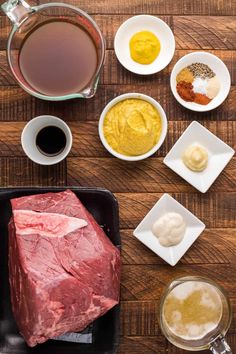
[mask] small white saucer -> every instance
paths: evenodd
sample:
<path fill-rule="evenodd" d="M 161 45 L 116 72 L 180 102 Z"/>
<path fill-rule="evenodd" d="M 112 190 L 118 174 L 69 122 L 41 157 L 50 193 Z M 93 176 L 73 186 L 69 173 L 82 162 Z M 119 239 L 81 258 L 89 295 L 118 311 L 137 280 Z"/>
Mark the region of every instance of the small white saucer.
<path fill-rule="evenodd" d="M 205 228 L 205 224 L 202 222 L 188 210 L 168 194 L 164 194 L 144 218 L 134 231 L 134 236 L 164 260 L 172 266 L 176 265 L 176 264 L 186 252 L 199 236 Z M 182 216 L 186 223 L 186 231 L 183 239 L 178 245 L 170 247 L 165 247 L 161 246 L 157 237 L 152 233 L 151 229 L 155 221 L 167 212 L 174 212 L 178 213 Z"/>
<path fill-rule="evenodd" d="M 148 75 L 156 73 L 162 70 L 169 64 L 173 57 L 175 49 L 175 41 L 174 36 L 169 26 L 163 21 L 159 18 L 154 16 L 148 15 L 139 15 L 130 18 L 121 25 L 118 30 L 115 36 L 114 43 L 114 47 L 117 58 L 122 65 L 127 69 L 132 72 L 143 75 Z M 136 62 L 131 58 L 130 54 L 129 43 L 132 36 L 136 33 L 144 30 L 148 30 L 155 34 L 160 41 L 161 45 L 161 49 L 159 54 L 155 61 L 150 64 L 146 65 L 140 64 Z"/>
<path fill-rule="evenodd" d="M 169 152 L 166 156 L 163 162 L 170 168 L 198 190 L 203 193 L 207 191 L 234 155 L 235 151 L 229 146 L 196 121 L 193 121 L 188 127 Z M 196 172 L 192 171 L 186 167 L 182 160 L 183 153 L 188 146 L 193 144 L 196 143 L 205 148 L 208 152 L 208 164 L 205 170 L 201 172 Z"/>
<path fill-rule="evenodd" d="M 231 80 L 230 75 L 228 69 L 222 60 L 216 56 L 210 53 L 206 52 L 194 52 L 186 55 L 181 58 L 175 65 L 171 73 L 170 82 L 172 92 L 178 102 L 184 107 L 194 111 L 203 112 L 211 110 L 219 106 L 225 100 L 229 93 L 231 85 Z M 212 101 L 206 105 L 203 105 L 192 102 L 188 102 L 182 99 L 179 95 L 176 88 L 176 77 L 179 72 L 183 69 L 189 65 L 194 63 L 202 63 L 208 65 L 215 73 L 219 80 L 221 85 L 220 90 L 216 97 L 212 99 Z"/>

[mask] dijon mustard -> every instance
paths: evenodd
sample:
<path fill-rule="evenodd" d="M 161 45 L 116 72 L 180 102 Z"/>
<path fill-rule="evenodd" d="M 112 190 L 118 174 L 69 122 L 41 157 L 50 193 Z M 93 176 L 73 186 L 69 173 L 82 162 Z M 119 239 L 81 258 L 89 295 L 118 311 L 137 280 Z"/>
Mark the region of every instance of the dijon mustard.
<path fill-rule="evenodd" d="M 150 103 L 142 99 L 126 99 L 120 102 L 119 102 L 112 107 L 105 116 L 103 128 L 104 136 L 110 146 L 118 153 L 128 156 L 138 156 L 144 154 L 152 149 L 158 143 L 162 129 L 162 124 L 160 115 L 157 109 Z"/>
<path fill-rule="evenodd" d="M 142 31 L 134 34 L 130 40 L 129 47 L 130 45 L 130 54 L 132 59 L 136 62 L 142 64 L 150 64 L 156 59 L 160 52 L 161 46 L 159 39 L 151 32 L 149 31 Z"/>

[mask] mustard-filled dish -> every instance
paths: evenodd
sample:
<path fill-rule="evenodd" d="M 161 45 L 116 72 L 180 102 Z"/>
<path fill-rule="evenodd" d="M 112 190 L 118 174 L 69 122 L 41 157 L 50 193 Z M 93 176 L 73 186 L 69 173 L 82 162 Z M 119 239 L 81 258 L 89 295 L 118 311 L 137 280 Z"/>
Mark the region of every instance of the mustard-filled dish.
<path fill-rule="evenodd" d="M 104 136 L 107 142 L 112 149 L 121 154 L 128 156 L 136 156 L 145 154 L 156 145 L 160 137 L 162 129 L 162 123 L 160 114 L 156 108 L 150 103 L 142 99 L 134 98 L 128 98 L 117 103 L 108 111 L 104 119 L 103 130 Z"/>
<path fill-rule="evenodd" d="M 170 62 L 173 57 L 175 49 L 175 39 L 173 33 L 168 25 L 162 20 L 156 16 L 146 15 L 138 15 L 130 18 L 121 24 L 114 37 L 114 48 L 117 59 L 126 69 L 134 73 L 142 75 L 152 75 L 164 69 Z"/>

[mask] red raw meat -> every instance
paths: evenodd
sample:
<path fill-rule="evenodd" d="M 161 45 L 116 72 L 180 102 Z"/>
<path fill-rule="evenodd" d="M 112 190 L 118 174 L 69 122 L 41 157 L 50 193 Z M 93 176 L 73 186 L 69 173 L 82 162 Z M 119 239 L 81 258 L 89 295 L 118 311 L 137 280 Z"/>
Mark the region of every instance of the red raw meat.
<path fill-rule="evenodd" d="M 9 273 L 12 308 L 19 329 L 29 346 L 34 346 L 56 336 L 69 332 L 77 332 L 83 330 L 86 326 L 105 313 L 119 302 L 120 274 L 120 254 L 118 250 L 111 242 L 89 212 L 84 207 L 73 192 L 69 191 L 28 196 L 11 200 L 13 217 L 9 224 Z"/>

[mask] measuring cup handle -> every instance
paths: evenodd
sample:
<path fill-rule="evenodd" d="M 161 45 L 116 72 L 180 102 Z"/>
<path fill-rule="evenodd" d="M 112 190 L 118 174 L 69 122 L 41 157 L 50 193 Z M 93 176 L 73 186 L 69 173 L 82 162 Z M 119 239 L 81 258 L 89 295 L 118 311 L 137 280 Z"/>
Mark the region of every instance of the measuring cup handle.
<path fill-rule="evenodd" d="M 15 25 L 19 26 L 23 20 L 29 16 L 29 14 L 35 11 L 35 9 L 30 6 L 26 1 L 22 0 L 9 0 L 7 1 L 0 6 L 3 11 L 10 19 Z"/>
<path fill-rule="evenodd" d="M 226 341 L 224 337 L 218 339 L 212 343 L 211 344 L 210 349 L 213 354 L 233 354 L 232 350 L 231 349 Z"/>

